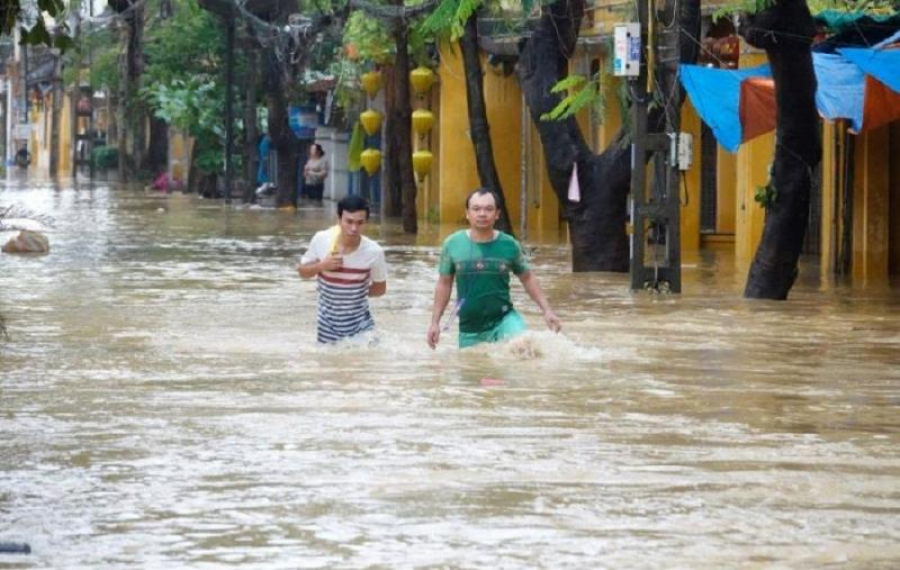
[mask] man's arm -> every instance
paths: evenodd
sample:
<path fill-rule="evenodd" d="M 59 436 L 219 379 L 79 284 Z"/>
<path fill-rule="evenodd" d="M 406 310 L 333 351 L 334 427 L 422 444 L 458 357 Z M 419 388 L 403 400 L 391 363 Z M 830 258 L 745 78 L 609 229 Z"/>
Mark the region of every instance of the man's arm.
<path fill-rule="evenodd" d="M 383 296 L 386 292 L 386 280 L 381 282 L 372 282 L 369 288 L 368 297 L 378 297 Z"/>
<path fill-rule="evenodd" d="M 332 253 L 327 256 L 324 260 L 318 260 L 304 264 L 300 263 L 297 267 L 300 277 L 304 279 L 310 279 L 315 277 L 320 273 L 324 271 L 334 271 L 342 267 L 342 254 Z"/>
<path fill-rule="evenodd" d="M 453 274 L 442 275 L 439 276 L 435 291 L 431 322 L 427 334 L 427 342 L 433 350 L 439 342 L 440 332 L 440 320 L 452 294 Z"/>
<path fill-rule="evenodd" d="M 557 333 L 561 328 L 561 323 L 559 319 L 552 310 L 533 272 L 529 270 L 523 273 L 518 276 L 526 291 L 531 298 L 538 306 L 542 312 L 546 323 L 549 329 Z"/>

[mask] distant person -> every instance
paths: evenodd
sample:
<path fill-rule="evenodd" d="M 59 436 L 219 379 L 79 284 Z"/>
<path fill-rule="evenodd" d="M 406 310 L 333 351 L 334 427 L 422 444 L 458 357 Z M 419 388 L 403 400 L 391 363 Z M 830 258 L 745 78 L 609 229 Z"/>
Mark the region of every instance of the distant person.
<path fill-rule="evenodd" d="M 263 134 L 260 138 L 258 146 L 259 162 L 257 173 L 257 184 L 261 186 L 266 183 L 270 182 L 269 171 L 269 160 L 270 146 L 271 142 L 267 134 Z"/>
<path fill-rule="evenodd" d="M 329 165 L 323 148 L 319 143 L 314 143 L 309 147 L 308 158 L 303 168 L 304 190 L 307 198 L 321 204 L 323 200 L 324 187 L 324 183 L 328 175 Z"/>
<path fill-rule="evenodd" d="M 382 296 L 386 291 L 387 269 L 383 250 L 376 242 L 364 236 L 363 231 L 369 217 L 369 203 L 361 196 L 347 196 L 337 203 L 338 224 L 315 234 L 306 253 L 302 256 L 298 271 L 301 278 L 308 279 L 317 278 L 318 305 L 317 316 L 317 340 L 321 343 L 332 343 L 373 329 L 375 324 L 369 310 L 368 298 Z"/>
<path fill-rule="evenodd" d="M 470 228 L 450 235 L 443 243 L 439 267 L 439 277 L 435 291 L 431 322 L 427 334 L 427 342 L 432 349 L 439 343 L 441 329 L 440 320 L 450 299 L 455 276 L 458 300 L 455 311 L 459 317 L 459 347 L 464 348 L 484 342 L 495 342 L 516 336 L 527 328 L 521 316 L 513 307 L 510 295 L 510 271 L 518 277 L 528 294 L 540 308 L 549 329 L 557 333 L 561 327 L 560 320 L 552 310 L 525 258 L 521 246 L 513 237 L 493 228 L 500 215 L 497 196 L 491 189 L 479 188 L 466 198 L 466 215 Z"/>

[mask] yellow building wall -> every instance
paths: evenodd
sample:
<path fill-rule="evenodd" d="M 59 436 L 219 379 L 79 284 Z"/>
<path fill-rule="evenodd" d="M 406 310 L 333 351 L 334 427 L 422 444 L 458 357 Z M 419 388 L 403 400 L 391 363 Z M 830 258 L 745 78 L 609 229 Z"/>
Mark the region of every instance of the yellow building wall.
<path fill-rule="evenodd" d="M 442 59 L 438 72 L 441 82 L 437 104 L 440 110 L 437 119 L 437 127 L 440 138 L 436 154 L 438 200 L 434 205 L 442 224 L 465 224 L 464 201 L 469 192 L 480 185 L 469 128 L 464 72 L 459 46 L 442 48 Z M 513 227 L 518 233 L 522 220 L 521 201 L 522 174 L 522 98 L 517 79 L 513 76 L 504 76 L 482 61 L 484 71 L 484 93 L 491 138 L 494 151 L 494 160 L 503 189 Z M 530 118 L 527 122 L 530 138 L 526 166 L 528 171 L 526 201 L 528 235 L 545 231 L 557 231 L 559 226 L 559 206 L 543 167 L 543 152 Z M 539 171 L 534 170 L 533 165 L 541 165 Z"/>
<path fill-rule="evenodd" d="M 717 190 L 716 233 L 733 235 L 736 230 L 736 198 L 737 176 L 737 155 L 729 152 L 719 145 L 717 151 L 717 167 L 716 172 Z"/>
<path fill-rule="evenodd" d="M 889 127 L 890 136 L 889 153 L 890 170 L 889 175 L 890 200 L 889 263 L 889 274 L 894 275 L 900 274 L 900 121 L 895 121 Z"/>
<path fill-rule="evenodd" d="M 854 283 L 865 285 L 881 284 L 887 281 L 889 260 L 888 255 L 889 192 L 888 188 L 889 164 L 889 128 L 885 126 L 857 137 L 854 159 L 853 232 L 852 273 Z"/>
<path fill-rule="evenodd" d="M 682 205 L 680 213 L 681 245 L 682 252 L 697 252 L 700 248 L 700 194 L 701 158 L 700 154 L 701 146 L 701 120 L 690 100 L 686 100 L 682 108 L 681 119 L 681 131 L 691 134 L 693 139 L 691 167 L 683 173 L 684 178 L 678 184 L 680 200 Z"/>
<path fill-rule="evenodd" d="M 71 98 L 67 92 L 63 97 L 60 115 L 59 141 L 58 150 L 59 154 L 58 171 L 59 176 L 64 177 L 71 176 L 72 170 L 72 140 L 73 135 L 72 130 L 72 103 Z"/>
<path fill-rule="evenodd" d="M 834 175 L 837 171 L 836 162 L 840 159 L 839 150 L 836 144 L 841 128 L 836 123 L 829 121 L 824 121 L 822 132 L 822 154 L 821 167 L 822 171 L 821 202 L 820 264 L 820 274 L 823 280 L 827 280 L 835 271 L 837 239 L 837 219 L 838 213 L 835 209 L 836 200 L 839 194 L 839 179 Z"/>
<path fill-rule="evenodd" d="M 765 211 L 754 199 L 756 188 L 767 183 L 769 176 L 769 167 L 774 155 L 775 132 L 774 131 L 742 144 L 737 154 L 736 162 L 735 213 L 735 261 L 740 265 L 748 264 L 752 260 L 762 235 Z M 752 67 L 766 62 L 766 57 L 764 53 L 751 50 L 742 42 L 741 67 Z"/>

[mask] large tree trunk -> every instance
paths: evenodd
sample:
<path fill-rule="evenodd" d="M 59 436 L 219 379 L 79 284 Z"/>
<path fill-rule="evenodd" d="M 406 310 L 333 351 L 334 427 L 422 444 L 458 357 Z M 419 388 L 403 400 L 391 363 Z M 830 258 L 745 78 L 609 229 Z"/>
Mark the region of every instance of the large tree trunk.
<path fill-rule="evenodd" d="M 148 147 L 143 164 L 139 167 L 143 170 L 151 173 L 154 177 L 162 171 L 166 170 L 168 165 L 168 142 L 169 137 L 168 124 L 162 119 L 152 115 L 150 122 L 150 135 Z"/>
<path fill-rule="evenodd" d="M 774 201 L 767 205 L 763 235 L 750 269 L 744 295 L 749 298 L 786 299 L 798 273 L 798 262 L 807 227 L 813 170 L 821 159 L 821 144 L 818 131 L 818 118 L 815 103 L 816 80 L 813 69 L 810 45 L 816 29 L 805 0 L 778 0 L 774 6 L 746 19 L 741 26 L 741 35 L 752 45 L 766 50 L 775 82 L 777 113 L 777 132 L 771 183 L 777 193 Z"/>
<path fill-rule="evenodd" d="M 255 186 L 257 173 L 259 166 L 258 146 L 257 103 L 259 56 L 258 50 L 245 50 L 248 61 L 244 79 L 244 106 L 243 110 L 244 130 L 244 160 L 245 170 L 244 175 L 249 191 L 243 197 L 244 202 L 251 202 L 253 197 L 252 190 Z"/>
<path fill-rule="evenodd" d="M 270 152 L 277 152 L 277 170 L 275 179 L 277 186 L 276 203 L 278 207 L 296 204 L 299 176 L 300 161 L 308 146 L 307 142 L 299 140 L 290 129 L 288 113 L 288 102 L 285 95 L 279 61 L 273 47 L 268 47 L 264 53 L 265 63 L 265 87 L 269 111 L 268 118 L 268 131 L 271 142 Z"/>
<path fill-rule="evenodd" d="M 51 130 L 50 142 L 49 171 L 49 175 L 54 178 L 59 174 L 60 151 L 60 130 L 62 101 L 64 94 L 62 85 L 61 68 L 61 56 L 55 56 L 54 69 L 52 99 Z"/>
<path fill-rule="evenodd" d="M 584 0 L 559 0 L 542 8 L 542 17 L 523 50 L 520 61 L 520 77 L 531 117 L 537 128 L 542 142 L 550 182 L 563 208 L 563 213 L 568 222 L 572 244 L 574 271 L 627 271 L 629 261 L 627 237 L 625 233 L 627 192 L 630 180 L 629 147 L 622 136 L 599 157 L 593 154 L 586 143 L 574 117 L 559 121 L 542 121 L 541 115 L 550 111 L 559 103 L 560 97 L 551 93 L 551 88 L 568 73 L 568 59 L 574 51 L 584 7 Z M 568 201 L 567 192 L 573 168 L 576 164 L 582 193 L 580 202 Z"/>
<path fill-rule="evenodd" d="M 473 12 L 465 24 L 464 34 L 460 39 L 460 43 L 466 80 L 467 106 L 471 137 L 481 186 L 494 190 L 500 199 L 501 216 L 497 223 L 497 228 L 512 235 L 513 231 L 501 183 L 496 169 L 484 95 L 483 77 L 478 40 L 477 20 L 477 12 Z M 522 211 L 523 217 L 527 213 Z"/>
<path fill-rule="evenodd" d="M 402 187 L 400 181 L 399 155 L 396 145 L 396 139 L 393 135 L 396 129 L 395 124 L 396 118 L 392 110 L 396 107 L 397 94 L 396 81 L 396 72 L 395 68 L 387 67 L 383 72 L 385 83 L 384 87 L 386 116 L 383 139 L 382 192 L 382 214 L 387 217 L 400 217 L 402 213 Z"/>
<path fill-rule="evenodd" d="M 563 213 L 569 224 L 573 255 L 573 271 L 627 271 L 629 266 L 629 245 L 626 231 L 627 213 L 626 209 L 631 177 L 631 149 L 627 133 L 620 131 L 610 146 L 599 155 L 594 155 L 588 147 L 574 117 L 559 121 L 543 121 L 539 118 L 556 107 L 562 98 L 550 93 L 551 88 L 568 73 L 568 60 L 574 52 L 585 4 L 583 0 L 559 0 L 543 7 L 540 21 L 525 45 L 520 56 L 519 73 L 530 114 L 540 135 L 551 184 L 562 206 Z M 691 61 L 696 58 L 696 49 L 686 35 L 699 36 L 700 19 L 699 0 L 680 1 L 679 24 L 684 31 L 680 61 Z M 576 163 L 582 201 L 576 203 L 568 200 L 567 190 Z M 664 124 L 662 112 L 651 112 L 648 123 L 654 131 L 661 130 Z"/>
<path fill-rule="evenodd" d="M 394 139 L 399 169 L 399 178 L 402 194 L 402 220 L 403 228 L 406 233 L 417 233 L 417 217 L 416 204 L 417 188 L 412 163 L 412 113 L 410 97 L 410 63 L 408 51 L 408 41 L 409 27 L 401 24 L 394 31 L 394 36 L 396 49 L 395 64 L 395 81 L 396 93 L 395 106 L 390 111 L 393 115 L 392 135 Z M 403 6 L 402 0 L 398 0 L 398 5 Z"/>
<path fill-rule="evenodd" d="M 135 168 L 143 163 L 146 145 L 145 136 L 145 114 L 140 96 L 141 80 L 144 65 L 143 50 L 144 4 L 135 4 L 125 16 L 125 39 L 126 45 L 120 101 L 123 108 L 122 112 L 125 131 L 120 139 L 119 156 L 120 180 L 129 181 L 136 178 Z"/>

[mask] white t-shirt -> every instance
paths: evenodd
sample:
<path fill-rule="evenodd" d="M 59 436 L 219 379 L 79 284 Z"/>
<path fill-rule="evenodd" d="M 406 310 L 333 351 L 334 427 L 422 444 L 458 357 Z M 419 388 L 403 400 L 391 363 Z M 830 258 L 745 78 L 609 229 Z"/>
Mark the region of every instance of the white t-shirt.
<path fill-rule="evenodd" d="M 318 342 L 333 342 L 374 328 L 374 322 L 369 311 L 368 292 L 371 283 L 387 281 L 387 269 L 383 249 L 374 241 L 362 235 L 358 248 L 351 253 L 343 256 L 343 266 L 340 270 L 320 272 L 317 277 L 318 305 Z M 334 227 L 315 233 L 308 249 L 301 259 L 301 265 L 324 260 L 336 245 L 339 232 Z"/>

